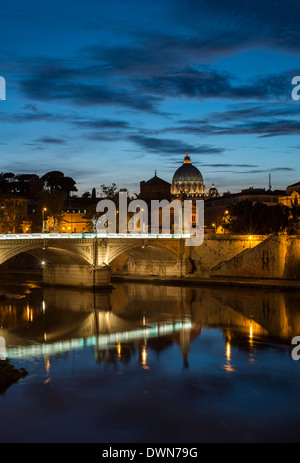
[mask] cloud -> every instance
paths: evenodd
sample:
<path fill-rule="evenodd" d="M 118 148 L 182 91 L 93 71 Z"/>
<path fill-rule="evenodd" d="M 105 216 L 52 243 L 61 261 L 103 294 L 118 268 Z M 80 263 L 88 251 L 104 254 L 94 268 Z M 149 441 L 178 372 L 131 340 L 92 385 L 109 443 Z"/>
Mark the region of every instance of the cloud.
<path fill-rule="evenodd" d="M 299 45 L 300 35 L 298 19 L 300 14 L 300 3 L 294 0 L 278 1 L 271 4 L 257 0 L 229 0 L 225 2 L 221 0 L 201 0 L 188 0 L 184 2 L 177 0 L 171 14 L 174 21 L 180 21 L 179 24 L 195 36 L 198 50 L 210 55 L 218 56 L 235 52 L 242 49 L 253 49 L 266 48 L 278 50 L 287 50 L 299 54 Z"/>
<path fill-rule="evenodd" d="M 222 163 L 207 164 L 201 163 L 201 166 L 206 167 L 225 168 L 239 167 L 240 168 L 254 168 L 258 167 L 257 165 L 245 164 L 234 164 L 226 163 L 220 164 Z"/>
<path fill-rule="evenodd" d="M 126 129 L 130 128 L 130 126 L 129 122 L 124 120 L 104 119 L 97 119 L 99 118 L 91 119 L 83 119 L 83 118 L 80 120 L 72 120 L 72 123 L 78 127 L 86 129 Z"/>
<path fill-rule="evenodd" d="M 234 174 L 257 174 L 264 173 L 283 172 L 289 172 L 294 171 L 294 169 L 289 167 L 278 167 L 274 168 L 259 168 L 243 170 L 219 170 L 215 170 L 212 172 L 217 173 L 224 172 Z"/>
<path fill-rule="evenodd" d="M 260 138 L 272 137 L 290 135 L 297 135 L 300 133 L 299 108 L 296 104 L 285 104 L 273 103 L 269 105 L 237 103 L 226 106 L 224 110 L 208 113 L 203 119 L 185 119 L 178 121 L 177 125 L 161 129 L 160 133 L 170 133 L 196 135 L 255 135 Z"/>
<path fill-rule="evenodd" d="M 59 138 L 57 138 L 46 136 L 42 137 L 41 137 L 35 140 L 35 143 L 44 144 L 57 145 L 61 145 L 66 144 L 66 140 Z"/>
<path fill-rule="evenodd" d="M 118 106 L 142 111 L 157 112 L 157 105 L 161 100 L 159 97 L 142 93 L 137 93 L 131 86 L 105 80 L 105 74 L 101 68 L 92 69 L 87 62 L 86 67 L 75 67 L 71 59 L 69 63 L 62 63 L 61 60 L 54 61 L 50 64 L 46 64 L 46 57 L 45 63 L 33 64 L 28 76 L 19 82 L 20 87 L 25 96 L 30 99 L 36 101 L 52 102 L 57 101 L 71 101 L 74 105 L 83 106 Z"/>
<path fill-rule="evenodd" d="M 2 114 L 0 120 L 4 123 L 18 124 L 40 122 L 64 124 L 69 125 L 76 128 L 76 134 L 79 139 L 81 136 L 87 139 L 98 141 L 113 142 L 126 136 L 125 134 L 134 129 L 127 120 L 121 119 L 94 117 L 80 113 L 73 112 L 69 113 L 52 113 L 40 110 L 37 106 L 29 104 L 23 107 L 20 112 Z M 65 144 L 66 140 L 55 137 L 42 137 L 35 139 L 33 143 L 23 143 L 28 146 L 39 147 L 44 144 L 53 145 Z M 82 130 L 79 133 L 78 129 Z M 71 138 L 74 138 L 73 133 Z"/>
<path fill-rule="evenodd" d="M 292 117 L 299 118 L 299 108 L 293 101 L 289 104 L 283 104 L 272 102 L 272 104 L 245 103 L 239 102 L 240 103 L 230 104 L 225 107 L 224 110 L 212 112 L 207 115 L 206 121 L 221 123 L 227 122 L 229 123 L 244 120 L 254 119 L 263 120 L 268 120 L 280 117 Z M 188 124 L 192 122 L 191 120 L 183 120 L 180 122 Z"/>
<path fill-rule="evenodd" d="M 268 100 L 289 99 L 291 92 L 291 79 L 299 71 L 291 69 L 282 73 L 258 75 L 247 79 L 243 76 L 237 76 L 221 68 L 216 69 L 208 64 L 203 64 L 195 41 L 189 38 L 189 46 L 184 39 L 179 46 L 180 39 L 165 36 L 159 37 L 154 34 L 137 43 L 133 43 L 121 46 L 117 44 L 108 45 L 93 45 L 77 52 L 80 59 L 60 59 L 40 57 L 31 60 L 31 66 L 25 65 L 26 70 L 19 84 L 24 95 L 33 101 L 56 102 L 68 102 L 81 107 L 110 106 L 167 115 L 159 109 L 166 99 L 181 97 L 199 100 L 217 98 L 236 100 Z M 38 120 L 39 114 L 32 105 L 31 118 Z"/>
<path fill-rule="evenodd" d="M 158 76 L 136 79 L 138 86 L 145 91 L 164 97 L 173 97 L 184 96 L 190 98 L 204 99 L 211 98 L 219 98 L 243 100 L 260 99 L 258 100 L 279 99 L 281 98 L 286 100 L 291 97 L 291 78 L 298 72 L 292 69 L 287 72 L 254 77 L 250 80 L 240 79 L 224 71 L 216 70 L 208 66 L 200 66 L 194 67 L 188 66 L 182 69 L 178 68 L 165 72 Z"/>
<path fill-rule="evenodd" d="M 149 137 L 141 135 L 132 135 L 128 137 L 130 141 L 138 145 L 140 148 L 149 152 L 156 153 L 163 156 L 167 154 L 174 154 L 183 155 L 187 150 L 195 154 L 215 154 L 219 155 L 224 153 L 225 150 L 223 148 L 215 147 L 211 145 L 195 145 L 187 144 L 179 140 L 158 138 L 153 137 Z"/>
<path fill-rule="evenodd" d="M 38 151 L 46 149 L 48 147 L 53 146 L 66 145 L 67 141 L 65 139 L 61 138 L 47 136 L 43 136 L 36 139 L 31 142 L 23 143 L 24 146 L 28 146 L 29 147 L 33 150 L 37 150 Z"/>

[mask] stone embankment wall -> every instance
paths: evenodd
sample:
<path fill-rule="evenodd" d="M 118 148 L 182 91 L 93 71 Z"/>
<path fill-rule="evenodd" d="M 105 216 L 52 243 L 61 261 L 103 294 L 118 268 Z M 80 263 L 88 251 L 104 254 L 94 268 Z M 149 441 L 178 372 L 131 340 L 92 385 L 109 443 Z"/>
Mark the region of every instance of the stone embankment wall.
<path fill-rule="evenodd" d="M 153 255 L 149 254 L 147 259 L 140 256 L 136 259 L 131 256 L 127 257 L 126 264 L 122 269 L 118 269 L 115 273 L 148 277 L 160 277 L 164 278 L 186 276 L 200 277 L 213 276 L 235 277 L 300 279 L 300 236 L 274 235 L 270 236 L 258 235 L 249 236 L 237 235 L 206 235 L 203 245 L 195 247 L 185 247 L 182 262 L 169 260 L 165 256 L 158 259 Z M 112 272 L 116 271 L 112 266 Z"/>
<path fill-rule="evenodd" d="M 197 275 L 203 275 L 201 276 L 209 275 L 212 269 L 225 260 L 229 260 L 242 252 L 255 247 L 266 239 L 266 236 L 261 235 L 251 236 L 252 237 L 241 235 L 209 235 L 205 236 L 204 242 L 201 246 L 186 248 L 186 252 L 187 256 L 186 260 L 187 264 L 187 273 L 193 272 Z"/>
<path fill-rule="evenodd" d="M 211 268 L 209 274 L 212 276 L 224 276 L 270 278 L 300 279 L 300 236 L 273 235 L 266 238 L 254 247 L 252 242 L 248 248 L 243 250 L 232 258 L 226 258 Z"/>

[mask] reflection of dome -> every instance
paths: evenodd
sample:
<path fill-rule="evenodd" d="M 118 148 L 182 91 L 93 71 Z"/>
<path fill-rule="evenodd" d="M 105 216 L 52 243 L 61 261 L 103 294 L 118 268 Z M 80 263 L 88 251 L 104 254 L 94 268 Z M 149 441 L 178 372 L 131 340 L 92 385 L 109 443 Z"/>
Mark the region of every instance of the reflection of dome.
<path fill-rule="evenodd" d="M 214 185 L 213 183 L 210 189 L 209 188 L 208 197 L 210 198 L 214 198 L 219 197 L 219 194 L 217 189 Z"/>
<path fill-rule="evenodd" d="M 205 194 L 205 186 L 203 183 L 203 178 L 201 173 L 196 167 L 192 165 L 191 160 L 187 151 L 184 161 L 183 165 L 177 169 L 173 177 L 171 191 L 172 195 L 177 196 L 184 194 L 187 196 L 201 196 Z"/>

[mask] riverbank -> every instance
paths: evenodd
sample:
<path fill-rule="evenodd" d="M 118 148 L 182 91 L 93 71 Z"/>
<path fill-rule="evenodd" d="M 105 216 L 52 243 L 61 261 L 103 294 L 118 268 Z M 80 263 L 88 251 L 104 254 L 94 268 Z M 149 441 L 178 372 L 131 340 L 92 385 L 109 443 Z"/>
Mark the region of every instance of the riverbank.
<path fill-rule="evenodd" d="M 212 277 L 208 276 L 204 277 L 194 276 L 188 276 L 180 278 L 160 277 L 158 276 L 148 277 L 125 275 L 118 274 L 120 275 L 112 275 L 111 278 L 112 282 L 116 282 L 127 281 L 148 283 L 162 285 L 190 286 L 195 287 L 203 286 L 206 287 L 216 286 L 227 287 L 245 287 L 285 291 L 300 291 L 300 280 L 276 279 L 263 278 L 231 277 Z"/>
<path fill-rule="evenodd" d="M 25 377 L 28 373 L 24 368 L 18 369 L 17 369 L 12 365 L 10 364 L 8 360 L 0 360 L 0 395 L 3 395 L 9 387 L 13 384 L 18 382 L 21 378 Z"/>
<path fill-rule="evenodd" d="M 223 287 L 246 287 L 284 291 L 300 291 L 300 280 L 267 278 L 235 277 L 201 276 L 189 275 L 181 278 L 177 277 L 146 276 L 118 274 L 111 274 L 111 283 L 126 281 L 146 283 L 160 285 L 178 286 L 201 287 L 199 286 L 208 287 L 216 286 Z M 21 270 L 8 270 L 0 272 L 0 275 L 10 277 L 12 278 L 19 275 L 26 276 L 33 279 L 38 278 L 42 286 L 42 272 L 39 270 Z"/>

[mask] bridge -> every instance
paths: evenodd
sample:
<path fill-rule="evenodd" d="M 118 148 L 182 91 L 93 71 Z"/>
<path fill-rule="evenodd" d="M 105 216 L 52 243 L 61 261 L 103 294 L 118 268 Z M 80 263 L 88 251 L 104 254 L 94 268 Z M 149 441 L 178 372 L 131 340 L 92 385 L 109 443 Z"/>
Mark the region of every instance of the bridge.
<path fill-rule="evenodd" d="M 104 287 L 111 287 L 111 275 L 124 275 L 165 278 L 220 276 L 271 278 L 287 278 L 300 280 L 300 257 L 299 236 L 274 235 L 270 236 L 260 235 L 251 236 L 207 234 L 201 246 L 190 246 L 187 241 L 193 237 L 189 234 L 107 234 L 103 233 L 65 234 L 38 234 L 0 235 L 0 266 L 12 259 L 10 266 L 18 264 L 16 256 L 25 253 L 34 256 L 43 273 L 44 284 L 93 288 Z"/>
<path fill-rule="evenodd" d="M 43 272 L 43 280 L 45 284 L 95 288 L 111 286 L 110 276 L 113 271 L 117 272 L 121 265 L 123 269 L 128 257 L 127 267 L 133 266 L 138 262 L 144 261 L 144 272 L 148 275 L 184 276 L 186 272 L 187 254 L 185 240 L 192 237 L 188 234 L 101 234 L 97 233 L 67 234 L 44 233 L 42 234 L 16 234 L 0 235 L 0 266 L 11 259 L 23 253 L 34 256 Z"/>

